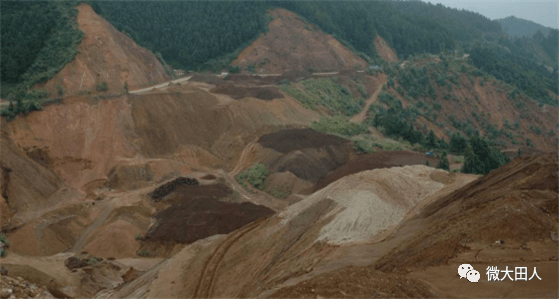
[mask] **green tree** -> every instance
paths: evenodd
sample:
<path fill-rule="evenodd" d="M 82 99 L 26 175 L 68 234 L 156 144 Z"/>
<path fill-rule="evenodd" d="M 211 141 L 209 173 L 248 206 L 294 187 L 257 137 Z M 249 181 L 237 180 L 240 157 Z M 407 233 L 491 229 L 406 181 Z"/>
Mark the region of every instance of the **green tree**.
<path fill-rule="evenodd" d="M 430 131 L 427 137 L 426 142 L 427 147 L 433 149 L 431 148 L 436 148 L 437 142 L 437 138 L 433 130 L 430 130 Z"/>
<path fill-rule="evenodd" d="M 447 152 L 444 151 L 440 158 L 438 165 L 437 164 L 436 168 L 440 168 L 449 171 L 449 164 Z"/>
<path fill-rule="evenodd" d="M 238 182 L 244 185 L 246 181 L 253 186 L 261 190 L 263 190 L 265 186 L 265 181 L 269 174 L 269 172 L 264 164 L 256 163 L 253 166 L 247 169 L 240 173 L 237 177 Z"/>
<path fill-rule="evenodd" d="M 125 81 L 124 86 L 125 91 L 128 96 L 129 93 L 129 87 L 127 81 Z"/>
<path fill-rule="evenodd" d="M 509 158 L 499 150 L 491 146 L 483 137 L 477 136 L 473 136 L 469 141 L 469 143 L 465 151 L 465 162 L 462 171 L 466 173 L 487 174 L 491 171 L 509 162 Z"/>
<path fill-rule="evenodd" d="M 450 149 L 452 153 L 457 154 L 463 154 L 463 153 L 466 148 L 468 140 L 463 136 L 457 133 L 455 133 L 451 136 L 450 141 Z"/>

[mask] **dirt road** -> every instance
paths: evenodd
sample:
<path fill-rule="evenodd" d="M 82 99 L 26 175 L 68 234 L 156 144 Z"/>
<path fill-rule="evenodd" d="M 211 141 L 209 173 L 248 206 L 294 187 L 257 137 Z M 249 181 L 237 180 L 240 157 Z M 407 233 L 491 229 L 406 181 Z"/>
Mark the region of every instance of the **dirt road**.
<path fill-rule="evenodd" d="M 129 92 L 132 93 L 136 94 L 144 92 L 149 91 L 155 88 L 160 88 L 165 87 L 169 85 L 169 83 L 173 83 L 174 84 L 184 82 L 189 80 L 192 76 L 187 76 L 189 77 L 186 77 L 170 81 L 169 81 L 156 85 L 145 88 L 132 91 Z"/>
<path fill-rule="evenodd" d="M 159 84 L 144 88 L 135 90 L 129 92 L 132 93 L 137 94 L 152 90 L 152 89 L 165 87 L 169 85 L 169 83 L 173 83 L 174 84 L 184 82 L 189 80 L 192 76 L 191 74 L 191 76 L 169 81 Z M 340 73 L 339 72 L 319 72 L 315 73 L 312 73 L 313 76 L 336 75 Z M 254 76 L 261 77 L 278 76 L 282 76 L 282 74 L 255 74 L 257 75 L 252 75 Z M 221 77 L 220 73 L 219 75 L 218 73 L 217 77 Z"/>
<path fill-rule="evenodd" d="M 357 123 L 361 123 L 365 118 L 371 104 L 377 101 L 377 97 L 378 95 L 381 91 L 386 81 L 384 81 L 372 95 L 366 102 L 364 107 L 361 112 L 357 114 L 350 119 L 350 122 Z"/>
<path fill-rule="evenodd" d="M 82 249 L 84 246 L 90 234 L 102 225 L 107 219 L 109 215 L 112 210 L 112 205 L 108 200 L 104 205 L 103 210 L 94 222 L 82 233 L 80 237 L 76 242 L 74 246 L 71 251 L 75 253 L 81 253 Z"/>
<path fill-rule="evenodd" d="M 225 240 L 220 243 L 212 255 L 208 259 L 205 264 L 196 287 L 194 298 L 211 298 L 216 278 L 216 274 L 223 259 L 227 252 L 236 241 L 255 228 L 262 222 L 262 219 L 249 224 L 230 234 L 228 236 Z"/>

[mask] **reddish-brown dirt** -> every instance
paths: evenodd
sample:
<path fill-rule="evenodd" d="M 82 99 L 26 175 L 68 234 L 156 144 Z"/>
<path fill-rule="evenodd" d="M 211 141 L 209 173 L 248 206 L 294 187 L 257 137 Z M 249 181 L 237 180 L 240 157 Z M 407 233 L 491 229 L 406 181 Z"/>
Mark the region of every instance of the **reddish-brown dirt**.
<path fill-rule="evenodd" d="M 93 181 L 106 180 L 111 176 L 111 187 L 123 190 L 144 186 L 152 181 L 158 181 L 163 177 L 193 169 L 224 167 L 234 164 L 246 142 L 266 133 L 273 132 L 287 126 L 305 126 L 319 118 L 318 113 L 306 109 L 290 97 L 265 101 L 252 98 L 235 101 L 225 96 L 219 97 L 202 89 L 185 84 L 181 86 L 180 92 L 123 96 L 114 99 L 97 101 L 87 96 L 65 98 L 63 105 L 51 105 L 42 110 L 2 125 L 3 129 L 20 148 L 40 148 L 50 163 L 49 167 L 70 187 L 81 189 Z M 10 152 L 2 150 L 2 157 Z"/>
<path fill-rule="evenodd" d="M 374 40 L 375 45 L 377 53 L 381 56 L 382 59 L 388 62 L 397 62 L 399 61 L 397 56 L 393 49 L 392 49 L 382 37 L 378 36 L 376 36 Z"/>
<path fill-rule="evenodd" d="M 280 74 L 287 70 L 298 70 L 329 71 L 352 69 L 356 66 L 364 69 L 368 64 L 333 37 L 322 32 L 313 25 L 304 21 L 292 12 L 282 9 L 275 9 L 269 12 L 274 19 L 269 24 L 269 29 L 267 33 L 261 36 L 249 46 L 243 50 L 232 64 L 246 70 L 248 66 L 253 65 L 258 73 L 269 73 Z"/>
<path fill-rule="evenodd" d="M 423 269 L 447 264 L 452 259 L 460 256 L 469 261 L 498 262 L 508 258 L 516 261 L 535 262 L 540 250 L 531 250 L 529 243 L 536 242 L 538 246 L 550 247 L 554 251 L 558 251 L 558 157 L 554 154 L 520 158 L 425 207 L 422 213 L 402 226 L 416 227 L 418 234 L 406 241 L 379 261 L 375 267 L 387 272 L 394 271 L 405 272 L 411 269 Z M 506 255 L 512 250 L 517 252 L 517 260 L 514 254 Z M 501 251 L 504 255 L 499 254 L 500 249 L 509 251 Z M 492 253 L 498 248 L 498 254 Z M 558 259 L 557 253 L 554 258 Z"/>
<path fill-rule="evenodd" d="M 2 203 L 2 207 L 7 204 L 7 210 L 2 210 L 2 223 L 4 226 L 9 219 L 9 215 L 13 213 L 34 211 L 55 204 L 57 199 L 51 197 L 59 188 L 64 183 L 54 172 L 26 156 L 7 135 L 3 129 L 0 139 L 0 176 Z M 5 128 L 6 124 L 4 119 L 2 119 L 2 127 Z"/>
<path fill-rule="evenodd" d="M 398 166 L 413 165 L 425 165 L 427 160 L 434 167 L 439 161 L 437 158 L 429 157 L 422 153 L 406 151 L 380 151 L 380 152 L 361 155 L 357 156 L 342 166 L 330 172 L 327 176 L 323 178 L 315 185 L 313 190 L 316 191 L 321 189 L 345 176 L 367 170 L 382 168 L 386 168 Z"/>
<path fill-rule="evenodd" d="M 400 275 L 392 274 L 387 274 L 379 271 L 375 271 L 372 267 L 356 267 L 354 266 L 316 276 L 310 279 L 289 287 L 283 288 L 271 295 L 269 298 L 427 298 L 434 297 L 434 294 L 429 291 L 429 287 L 420 281 Z"/>
<path fill-rule="evenodd" d="M 129 89 L 133 89 L 160 82 L 170 79 L 163 66 L 151 52 L 137 45 L 131 38 L 115 29 L 110 23 L 96 14 L 88 4 L 82 3 L 77 7 L 78 11 L 77 22 L 80 30 L 85 34 L 78 48 L 78 53 L 75 58 L 53 77 L 45 83 L 39 84 L 35 87 L 45 89 L 56 95 L 56 86 L 60 85 L 64 90 L 66 95 L 74 95 L 81 91 L 97 92 L 95 87 L 106 81 L 110 92 L 124 92 L 124 83 L 128 82 Z"/>

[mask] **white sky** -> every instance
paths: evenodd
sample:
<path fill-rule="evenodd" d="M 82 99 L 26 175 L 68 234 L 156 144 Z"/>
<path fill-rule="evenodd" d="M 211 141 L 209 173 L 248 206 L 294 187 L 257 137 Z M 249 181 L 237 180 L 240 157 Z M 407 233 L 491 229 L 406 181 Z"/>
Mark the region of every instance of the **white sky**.
<path fill-rule="evenodd" d="M 473 11 L 481 14 L 493 20 L 510 16 L 512 15 L 516 17 L 532 21 L 542 25 L 558 29 L 559 27 L 559 0 L 493 0 L 489 1 L 475 0 L 422 0 L 434 4 L 440 3 L 445 6 Z"/>

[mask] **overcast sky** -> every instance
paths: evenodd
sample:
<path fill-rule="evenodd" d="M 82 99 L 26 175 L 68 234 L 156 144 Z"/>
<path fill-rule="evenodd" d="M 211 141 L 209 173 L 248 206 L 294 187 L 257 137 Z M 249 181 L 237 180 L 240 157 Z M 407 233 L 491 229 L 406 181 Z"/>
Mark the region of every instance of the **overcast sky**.
<path fill-rule="evenodd" d="M 542 25 L 558 29 L 559 19 L 559 0 L 490 0 L 486 1 L 478 0 L 422 0 L 425 2 L 430 2 L 434 4 L 440 3 L 445 6 L 477 12 L 493 20 L 495 19 L 507 17 L 512 15 L 516 17 L 533 21 Z"/>

